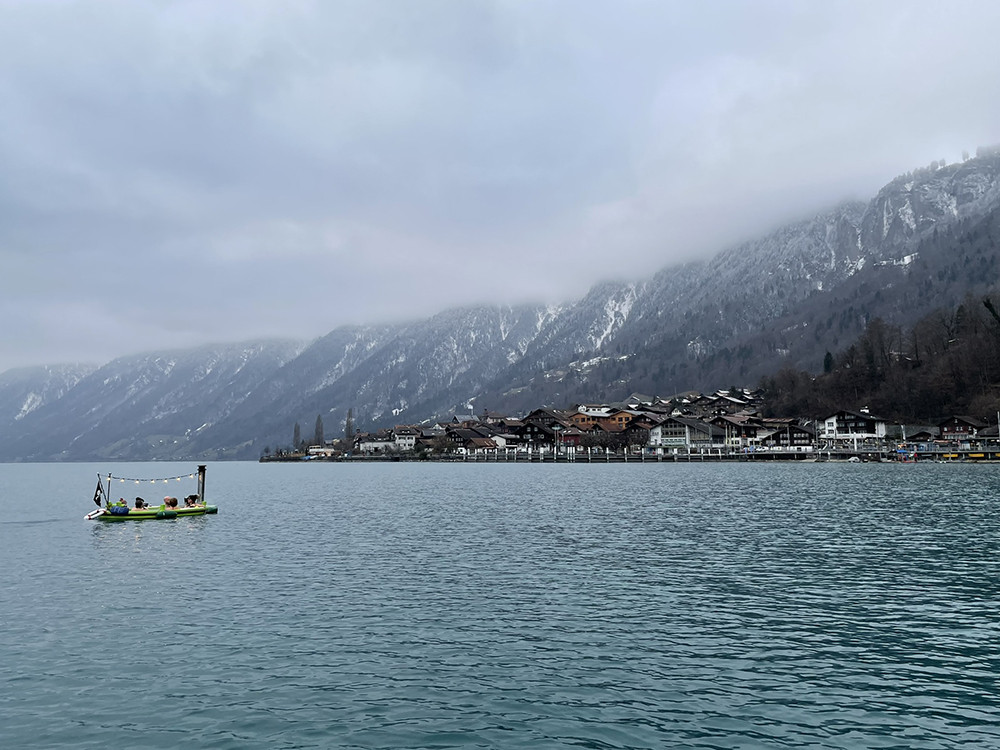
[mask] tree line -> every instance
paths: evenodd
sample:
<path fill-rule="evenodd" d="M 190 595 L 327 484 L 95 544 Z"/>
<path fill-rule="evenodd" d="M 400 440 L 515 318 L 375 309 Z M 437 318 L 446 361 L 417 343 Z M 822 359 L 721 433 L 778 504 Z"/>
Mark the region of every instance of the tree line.
<path fill-rule="evenodd" d="M 879 318 L 870 319 L 858 339 L 837 354 L 827 352 L 820 376 L 787 367 L 759 382 L 766 395 L 767 415 L 818 416 L 845 408 L 856 409 L 865 406 L 882 418 L 901 423 L 933 423 L 951 414 L 992 417 L 1000 410 L 1000 313 L 992 296 L 968 297 L 954 309 L 938 310 L 921 318 L 910 329 L 890 324 Z"/>
<path fill-rule="evenodd" d="M 275 455 L 280 455 L 292 452 L 303 452 L 310 446 L 314 445 L 323 446 L 326 442 L 324 426 L 322 415 L 317 414 L 312 437 L 303 439 L 301 426 L 298 422 L 294 423 L 291 449 L 279 447 L 275 449 Z M 343 444 L 349 451 L 352 444 L 355 433 L 353 414 L 353 409 L 349 409 L 345 420 Z M 271 455 L 272 451 L 270 446 L 266 446 L 261 453 L 267 456 Z"/>

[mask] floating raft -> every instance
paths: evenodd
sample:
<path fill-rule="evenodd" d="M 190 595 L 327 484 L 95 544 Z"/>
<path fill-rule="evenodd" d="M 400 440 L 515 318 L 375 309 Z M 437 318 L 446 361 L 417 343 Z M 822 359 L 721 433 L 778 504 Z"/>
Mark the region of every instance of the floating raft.
<path fill-rule="evenodd" d="M 103 508 L 93 511 L 84 518 L 88 520 L 99 520 L 109 522 L 139 520 L 156 520 L 171 519 L 183 516 L 190 516 L 214 514 L 218 514 L 218 507 L 213 505 L 205 505 L 189 507 L 168 508 L 162 505 L 156 507 L 137 509 L 124 506 L 113 506 L 109 509 Z M 118 507 L 124 507 L 125 513 L 114 512 Z"/>
<path fill-rule="evenodd" d="M 165 502 L 157 506 L 130 507 L 122 502 L 111 503 L 111 488 L 113 479 L 123 483 L 163 482 L 168 484 L 173 480 L 180 481 L 185 478 L 194 478 L 196 474 L 156 479 L 136 479 L 107 475 L 107 489 L 104 485 L 104 479 L 99 475 L 93 502 L 99 507 L 85 516 L 85 520 L 98 520 L 108 522 L 175 519 L 179 517 L 218 514 L 218 507 L 204 503 L 206 465 L 199 465 L 197 473 L 197 495 L 188 496 L 198 501 L 193 505 L 177 506 L 177 498 L 164 498 L 173 501 L 172 506 Z"/>

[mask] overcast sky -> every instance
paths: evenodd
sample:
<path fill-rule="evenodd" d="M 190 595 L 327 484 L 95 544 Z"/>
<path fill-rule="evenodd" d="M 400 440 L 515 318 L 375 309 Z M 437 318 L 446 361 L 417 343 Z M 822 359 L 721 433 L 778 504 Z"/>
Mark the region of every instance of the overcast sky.
<path fill-rule="evenodd" d="M 708 256 L 790 219 L 805 217 L 847 198 L 867 198 L 898 173 L 1000 141 L 1000 2 L 816 2 L 520 1 L 323 1 L 0 2 L 0 367 L 83 361 L 101 363 L 122 354 L 260 337 L 315 337 L 343 324 L 416 319 L 459 304 L 573 300 L 604 278 L 639 279 L 673 263 Z"/>

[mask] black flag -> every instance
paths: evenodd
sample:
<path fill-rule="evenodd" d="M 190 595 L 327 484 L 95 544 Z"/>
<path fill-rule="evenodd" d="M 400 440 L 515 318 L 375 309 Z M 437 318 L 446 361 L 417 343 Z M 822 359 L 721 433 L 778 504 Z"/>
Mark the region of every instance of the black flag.
<path fill-rule="evenodd" d="M 97 486 L 94 497 L 94 501 L 97 506 L 101 508 L 101 500 L 104 495 L 103 487 L 101 479 L 99 477 Z"/>

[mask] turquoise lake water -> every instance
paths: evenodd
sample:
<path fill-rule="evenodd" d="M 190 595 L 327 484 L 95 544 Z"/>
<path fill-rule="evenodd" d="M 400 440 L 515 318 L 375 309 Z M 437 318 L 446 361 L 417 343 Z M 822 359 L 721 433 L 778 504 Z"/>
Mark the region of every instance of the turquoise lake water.
<path fill-rule="evenodd" d="M 167 477 L 195 470 L 195 464 L 0 465 L 0 748 L 1000 748 L 1000 465 L 758 464 L 535 465 L 519 464 L 209 464 L 206 496 L 220 508 L 218 516 L 113 524 L 85 521 L 99 472 L 129 477 Z M 193 480 L 157 486 L 114 483 L 113 494 L 156 498 L 195 492 Z"/>

